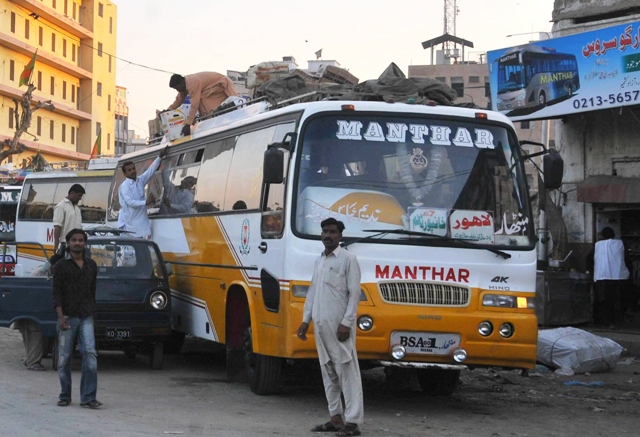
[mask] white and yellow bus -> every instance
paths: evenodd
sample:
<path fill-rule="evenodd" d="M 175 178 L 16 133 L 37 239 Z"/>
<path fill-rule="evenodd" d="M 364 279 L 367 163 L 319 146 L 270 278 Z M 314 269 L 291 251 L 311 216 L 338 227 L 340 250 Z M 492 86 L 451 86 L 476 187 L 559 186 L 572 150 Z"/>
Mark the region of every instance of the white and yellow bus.
<path fill-rule="evenodd" d="M 332 216 L 344 222 L 343 245 L 357 256 L 362 270 L 361 298 L 357 322 L 357 347 L 359 359 L 378 365 L 416 368 L 422 389 L 432 393 L 451 393 L 464 367 L 491 366 L 532 369 L 536 361 L 537 323 L 534 308 L 536 267 L 535 234 L 520 148 L 511 122 L 499 113 L 459 108 L 375 102 L 320 101 L 270 109 L 263 101 L 198 123 L 191 136 L 122 156 L 110 192 L 107 220 L 115 224 L 119 212 L 118 189 L 123 180 L 122 163 L 133 161 L 140 175 L 168 143 L 169 155 L 146 188 L 157 202 L 148 208 L 154 240 L 173 267 L 173 329 L 226 345 L 228 374 L 247 369 L 252 391 L 259 394 L 273 393 L 279 389 L 286 360 L 316 357 L 315 341 L 301 342 L 296 336 L 316 257 L 322 252 L 320 221 Z M 183 183 L 187 177 L 196 178 L 196 185 Z"/>
<path fill-rule="evenodd" d="M 114 167 L 110 169 L 74 171 L 73 170 L 31 173 L 26 176 L 20 196 L 15 227 L 15 240 L 21 242 L 36 242 L 42 244 L 49 257 L 53 254 L 54 233 L 53 220 L 53 213 L 56 205 L 67 196 L 71 186 L 76 183 L 82 185 L 85 190 L 84 198 L 78 203 L 82 215 L 83 227 L 88 228 L 105 224 L 106 218 L 107 194 L 114 176 Z M 41 265 L 44 261 L 42 248 L 31 251 L 27 250 L 19 254 L 20 262 L 24 274 L 28 275 L 36 267 Z"/>

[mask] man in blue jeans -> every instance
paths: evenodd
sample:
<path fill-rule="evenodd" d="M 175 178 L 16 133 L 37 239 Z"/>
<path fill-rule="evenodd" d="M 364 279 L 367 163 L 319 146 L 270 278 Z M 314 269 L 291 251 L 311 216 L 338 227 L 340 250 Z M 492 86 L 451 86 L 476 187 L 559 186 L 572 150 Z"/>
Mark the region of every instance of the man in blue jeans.
<path fill-rule="evenodd" d="M 57 406 L 68 406 L 71 402 L 72 383 L 71 378 L 71 359 L 76 338 L 82 356 L 81 390 L 80 406 L 93 409 L 98 408 L 103 404 L 96 399 L 97 387 L 97 353 L 95 345 L 93 318 L 95 307 L 97 268 L 96 262 L 85 256 L 86 233 L 80 229 L 72 229 L 66 236 L 68 254 L 53 267 L 53 305 L 57 313 L 58 319 L 57 333 L 58 337 L 58 373 L 61 385 L 61 390 Z"/>

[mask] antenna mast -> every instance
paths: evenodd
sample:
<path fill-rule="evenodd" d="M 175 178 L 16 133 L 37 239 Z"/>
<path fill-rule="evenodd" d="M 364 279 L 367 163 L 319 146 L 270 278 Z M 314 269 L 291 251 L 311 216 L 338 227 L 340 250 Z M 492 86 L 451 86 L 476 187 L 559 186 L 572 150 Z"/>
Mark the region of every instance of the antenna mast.
<path fill-rule="evenodd" d="M 457 5 L 457 0 L 444 0 L 444 30 L 443 34 L 446 35 L 456 36 L 456 17 L 459 12 Z M 446 59 L 452 59 L 457 60 L 459 53 L 455 43 L 451 41 L 446 41 L 443 45 L 444 55 Z"/>

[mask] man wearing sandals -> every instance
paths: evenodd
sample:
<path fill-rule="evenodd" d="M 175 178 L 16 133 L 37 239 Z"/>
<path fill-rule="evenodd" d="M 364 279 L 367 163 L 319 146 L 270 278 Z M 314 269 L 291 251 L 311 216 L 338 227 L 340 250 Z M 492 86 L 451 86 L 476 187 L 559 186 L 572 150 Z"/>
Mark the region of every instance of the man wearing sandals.
<path fill-rule="evenodd" d="M 314 333 L 331 420 L 312 429 L 315 432 L 335 432 L 339 436 L 360 436 L 359 424 L 363 423 L 363 396 L 361 378 L 356 351 L 355 334 L 356 315 L 360 296 L 360 269 L 356 256 L 339 246 L 345 224 L 330 217 L 321 223 L 322 232 L 321 236 L 325 249 L 316 261 L 313 275 L 304 306 L 303 321 L 298 329 L 297 336 L 305 342 L 310 322 L 314 320 Z M 341 395 L 344 395 L 345 407 L 343 410 Z"/>
<path fill-rule="evenodd" d="M 68 406 L 71 402 L 72 385 L 71 376 L 71 359 L 76 339 L 82 357 L 82 364 L 80 390 L 80 406 L 93 409 L 99 408 L 102 404 L 96 399 L 97 387 L 97 351 L 95 345 L 93 317 L 95 310 L 95 302 L 97 266 L 94 260 L 85 257 L 86 233 L 80 229 L 73 229 L 66 234 L 66 240 L 69 253 L 53 267 L 53 305 L 58 317 L 57 336 L 58 346 L 58 373 L 61 385 L 61 390 L 57 406 Z"/>

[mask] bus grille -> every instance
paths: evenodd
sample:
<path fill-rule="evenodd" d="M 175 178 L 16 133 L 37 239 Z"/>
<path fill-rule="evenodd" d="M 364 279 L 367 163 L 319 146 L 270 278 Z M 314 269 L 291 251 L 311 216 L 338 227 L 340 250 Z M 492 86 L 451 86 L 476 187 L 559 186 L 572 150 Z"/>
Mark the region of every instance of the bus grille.
<path fill-rule="evenodd" d="M 464 307 L 468 305 L 470 294 L 468 288 L 460 286 L 444 284 L 405 282 L 387 282 L 378 284 L 382 297 L 386 302 L 429 306 L 443 306 Z"/>

